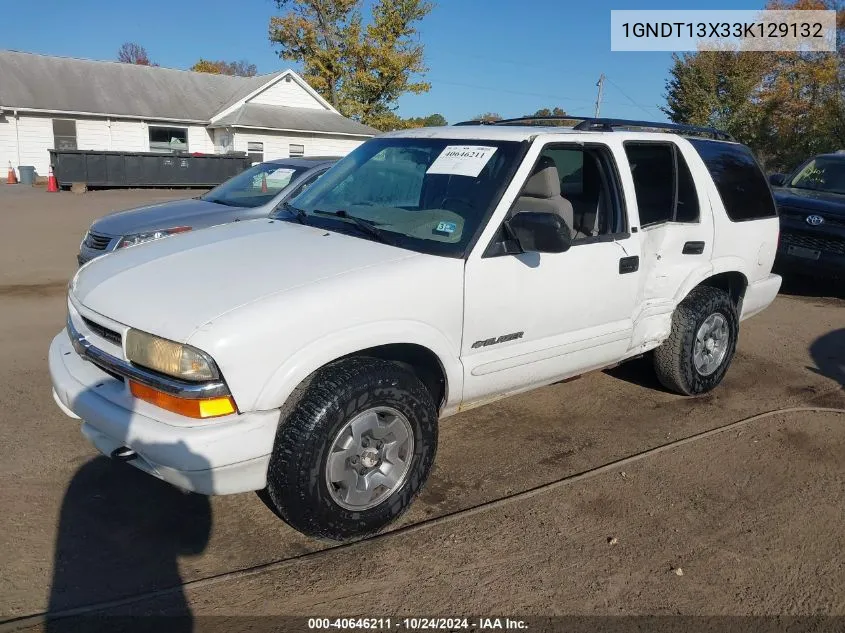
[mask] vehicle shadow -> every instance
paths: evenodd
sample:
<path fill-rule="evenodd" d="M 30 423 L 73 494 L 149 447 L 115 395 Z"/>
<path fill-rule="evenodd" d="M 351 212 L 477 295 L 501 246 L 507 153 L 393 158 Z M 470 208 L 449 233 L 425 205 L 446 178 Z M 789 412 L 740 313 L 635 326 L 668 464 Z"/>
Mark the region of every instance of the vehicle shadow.
<path fill-rule="evenodd" d="M 652 355 L 650 353 L 638 358 L 632 359 L 612 368 L 606 369 L 603 373 L 619 380 L 631 383 L 640 387 L 664 393 L 672 393 L 663 386 L 659 381 L 655 372 L 652 359 Z"/>
<path fill-rule="evenodd" d="M 182 579 L 179 570 L 179 556 L 198 555 L 204 551 L 209 540 L 212 524 L 211 507 L 207 496 L 182 491 L 128 464 L 104 457 L 97 457 L 81 466 L 69 483 L 61 506 L 55 548 L 52 580 L 45 630 L 51 633 L 62 631 L 121 630 L 125 624 L 134 630 L 145 629 L 143 619 L 103 618 L 100 609 L 79 615 L 66 612 L 156 590 L 173 589 L 167 593 L 168 618 L 164 621 L 157 617 L 154 628 L 183 632 L 193 631 L 193 622 L 182 588 Z M 126 438 L 116 438 L 141 454 L 163 449 L 187 451 L 187 447 L 180 443 L 173 445 L 143 445 L 131 440 L 132 412 L 125 410 Z M 84 392 L 79 398 L 100 398 L 99 394 Z M 133 614 L 131 607 L 123 607 L 120 612 Z"/>
<path fill-rule="evenodd" d="M 802 275 L 798 275 L 781 272 L 782 280 L 782 285 L 780 290 L 780 294 L 802 297 L 815 297 L 824 298 L 845 299 L 845 279 L 832 279 L 820 278 Z"/>
<path fill-rule="evenodd" d="M 845 390 L 845 328 L 834 330 L 816 339 L 809 347 L 810 355 L 816 366 L 807 368 L 814 372 L 833 379 Z"/>

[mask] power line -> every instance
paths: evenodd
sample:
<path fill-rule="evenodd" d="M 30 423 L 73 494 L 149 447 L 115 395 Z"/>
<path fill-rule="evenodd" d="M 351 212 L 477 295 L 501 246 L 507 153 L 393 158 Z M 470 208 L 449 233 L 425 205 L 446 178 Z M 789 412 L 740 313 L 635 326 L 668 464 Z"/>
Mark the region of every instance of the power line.
<path fill-rule="evenodd" d="M 529 96 L 538 97 L 559 101 L 557 102 L 570 101 L 589 103 L 594 103 L 594 99 L 588 98 L 582 98 L 544 93 L 539 93 L 524 91 L 520 91 L 490 86 L 486 86 L 442 80 L 435 78 L 428 77 L 426 80 L 433 84 L 438 84 L 469 88 L 473 89 L 490 91 L 499 93 L 512 94 L 520 96 Z M 643 107 L 635 103 L 631 106 L 630 104 L 617 102 L 609 102 L 603 100 L 602 103 L 619 107 Z"/>
<path fill-rule="evenodd" d="M 659 108 L 650 108 L 646 106 L 640 104 L 635 101 L 629 96 L 614 82 L 609 78 L 605 76 L 605 79 L 614 87 L 626 98 L 635 106 L 642 110 L 651 117 L 652 113 L 648 110 L 659 110 Z"/>
<path fill-rule="evenodd" d="M 440 84 L 484 90 L 494 91 L 495 92 L 527 96 L 532 96 L 563 101 L 578 101 L 591 103 L 593 99 L 587 99 L 560 95 L 556 95 L 504 89 L 499 87 L 485 86 L 434 79 L 430 79 L 431 82 Z"/>

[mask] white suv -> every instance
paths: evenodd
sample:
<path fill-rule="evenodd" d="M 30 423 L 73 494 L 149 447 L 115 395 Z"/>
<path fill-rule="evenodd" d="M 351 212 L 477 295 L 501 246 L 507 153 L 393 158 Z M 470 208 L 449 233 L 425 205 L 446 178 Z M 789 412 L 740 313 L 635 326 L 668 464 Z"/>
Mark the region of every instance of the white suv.
<path fill-rule="evenodd" d="M 257 491 L 282 519 L 305 534 L 334 539 L 358 537 L 378 530 L 405 510 L 425 483 L 435 455 L 439 420 L 470 408 L 653 351 L 655 371 L 666 388 L 687 395 L 703 394 L 720 383 L 735 353 L 740 321 L 767 308 L 778 292 L 781 278 L 771 274 L 779 230 L 771 189 L 749 150 L 712 130 L 665 125 L 665 132 L 632 131 L 631 121 L 585 120 L 574 128 L 527 125 L 466 125 L 395 132 L 367 141 L 287 206 L 288 215 L 210 228 L 131 247 L 83 266 L 69 285 L 67 328 L 52 341 L 49 357 L 55 400 L 66 414 L 82 420 L 82 432 L 101 451 L 182 488 L 209 495 Z"/>

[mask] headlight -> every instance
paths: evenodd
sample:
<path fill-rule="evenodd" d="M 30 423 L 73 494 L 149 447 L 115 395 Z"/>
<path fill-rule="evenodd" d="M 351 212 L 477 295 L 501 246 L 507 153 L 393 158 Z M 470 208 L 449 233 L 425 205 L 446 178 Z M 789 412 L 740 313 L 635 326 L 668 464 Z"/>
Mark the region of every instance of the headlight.
<path fill-rule="evenodd" d="M 221 376 L 214 362 L 207 354 L 193 347 L 168 340 L 138 330 L 130 329 L 126 335 L 126 356 L 129 361 L 141 366 L 178 378 L 191 381 L 200 381 L 217 380 Z"/>
<path fill-rule="evenodd" d="M 192 227 L 186 226 L 179 226 L 165 229 L 128 235 L 121 238 L 117 246 L 118 249 L 139 244 L 146 242 L 155 240 L 172 235 L 185 232 L 192 230 Z"/>

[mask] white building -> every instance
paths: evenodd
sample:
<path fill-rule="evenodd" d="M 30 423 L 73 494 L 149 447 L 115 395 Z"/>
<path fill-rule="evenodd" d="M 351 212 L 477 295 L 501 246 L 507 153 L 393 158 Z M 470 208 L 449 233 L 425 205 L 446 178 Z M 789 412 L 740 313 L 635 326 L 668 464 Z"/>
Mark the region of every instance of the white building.
<path fill-rule="evenodd" d="M 50 149 L 150 152 L 226 153 L 230 151 L 248 152 L 255 161 L 297 156 L 323 156 L 344 155 L 379 131 L 343 117 L 296 73 L 288 70 L 274 74 L 245 78 L 118 63 L 55 57 L 11 51 L 0 51 L 0 172 L 4 175 L 8 165 L 33 165 L 38 175 L 47 175 Z"/>

